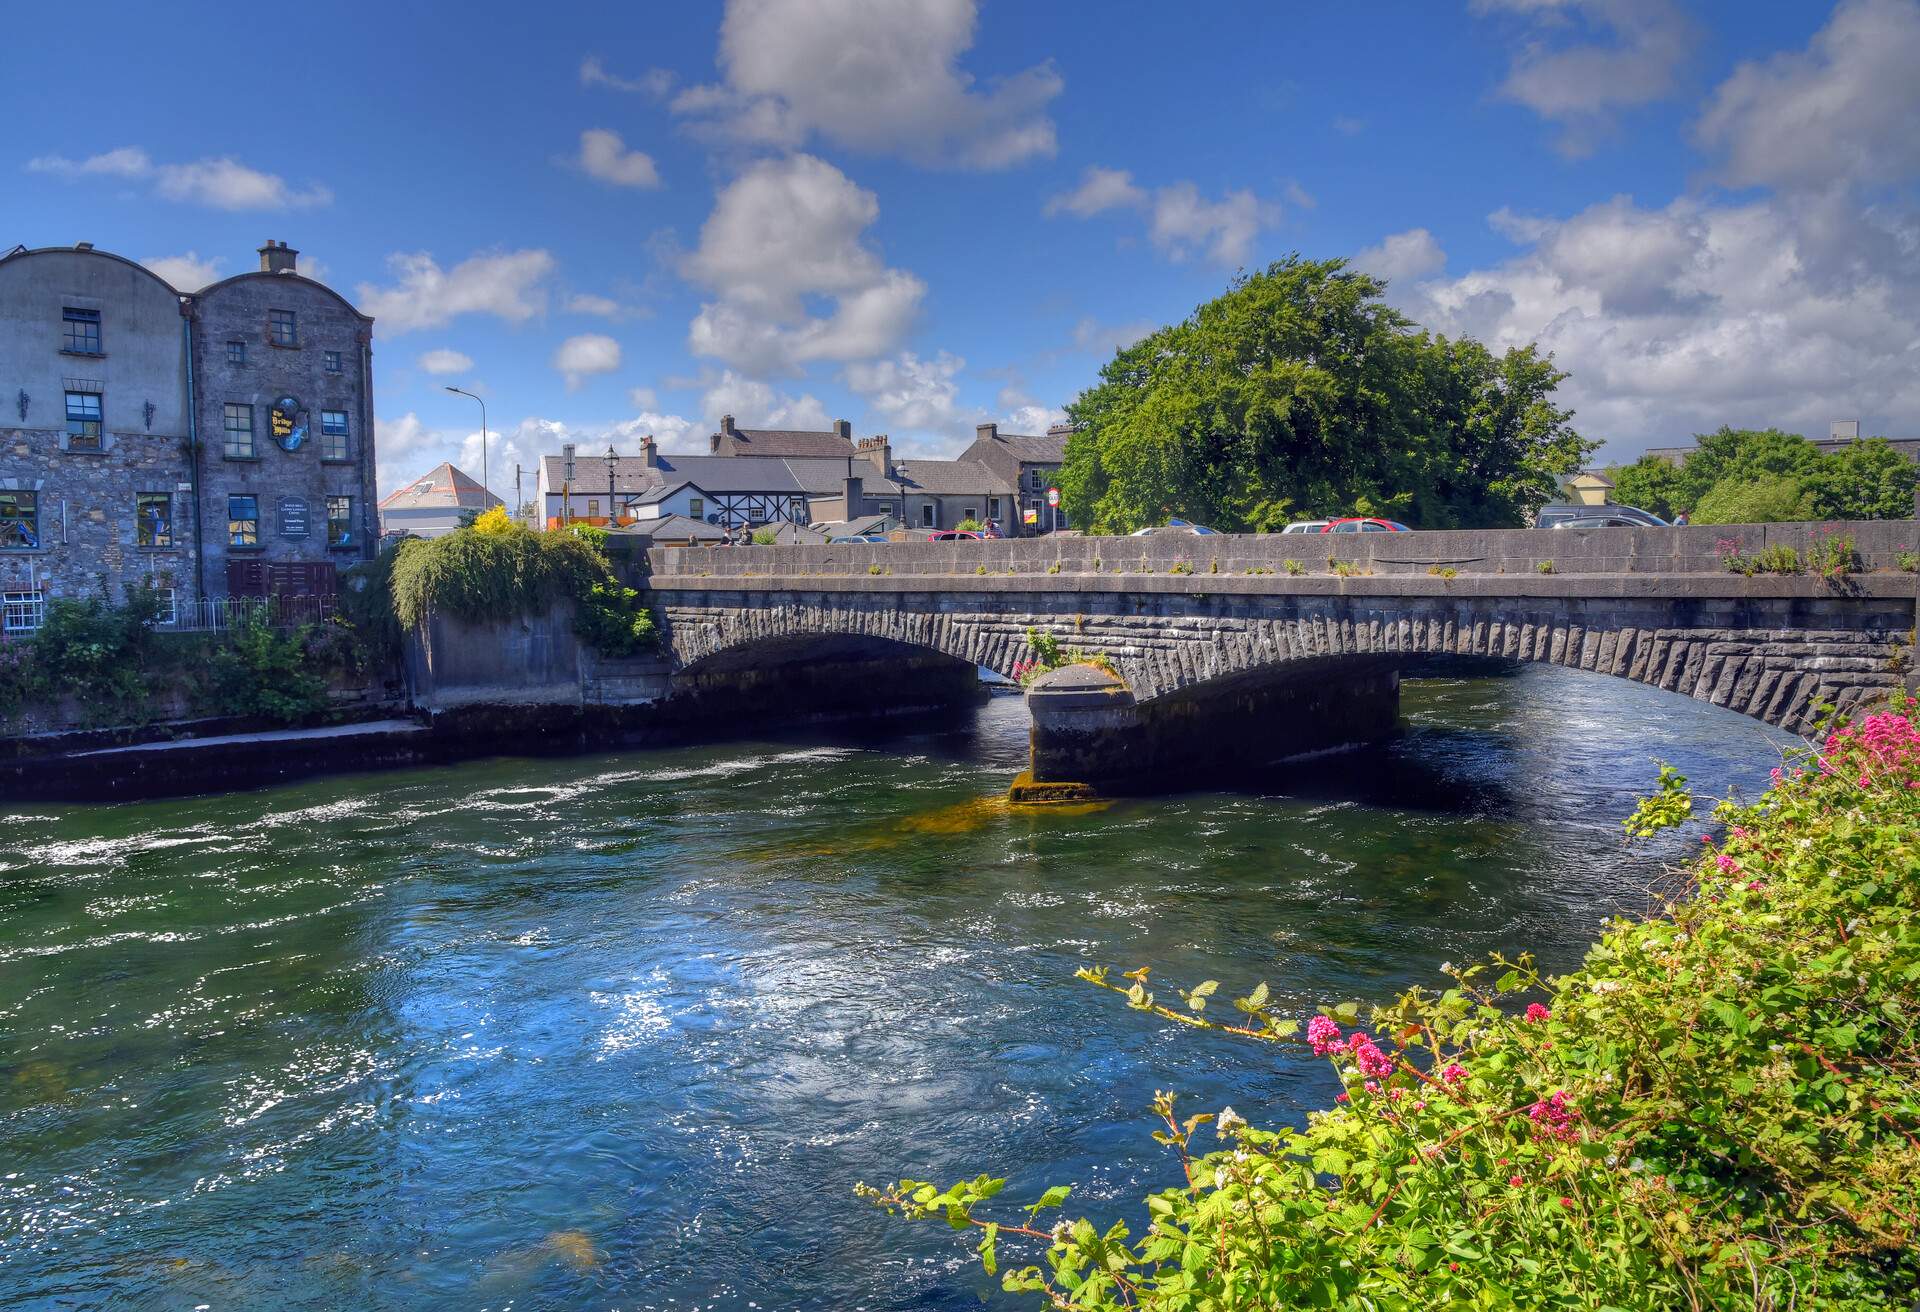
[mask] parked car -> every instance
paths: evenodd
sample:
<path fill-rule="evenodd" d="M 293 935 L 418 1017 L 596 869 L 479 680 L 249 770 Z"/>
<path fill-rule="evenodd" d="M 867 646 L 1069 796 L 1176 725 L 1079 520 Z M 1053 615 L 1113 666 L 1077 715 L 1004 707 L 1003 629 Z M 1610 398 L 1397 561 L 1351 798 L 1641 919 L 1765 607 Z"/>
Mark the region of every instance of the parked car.
<path fill-rule="evenodd" d="M 1374 517 L 1347 517 L 1334 519 L 1319 531 L 1325 533 L 1346 533 L 1407 532 L 1412 531 L 1405 525 L 1397 522 Z"/>
<path fill-rule="evenodd" d="M 1646 527 L 1650 525 L 1639 519 L 1612 513 L 1607 513 L 1588 517 L 1555 520 L 1550 526 L 1551 529 L 1582 529 L 1616 527 Z"/>
<path fill-rule="evenodd" d="M 868 534 L 864 535 L 847 535 L 834 537 L 828 540 L 830 545 L 845 544 L 856 544 L 885 543 L 890 540 L 883 534 Z"/>
<path fill-rule="evenodd" d="M 1133 532 L 1130 536 L 1147 536 L 1172 534 L 1199 535 L 1219 535 L 1217 530 L 1175 517 L 1169 519 L 1165 525 L 1145 528 Z"/>
<path fill-rule="evenodd" d="M 982 540 L 981 534 L 973 531 L 953 530 L 945 530 L 931 533 L 927 535 L 927 541 L 977 541 Z"/>
<path fill-rule="evenodd" d="M 1662 527 L 1669 526 L 1667 521 L 1656 515 L 1634 507 L 1622 505 L 1596 506 L 1568 504 L 1552 504 L 1543 507 L 1536 513 L 1535 528 L 1555 528 L 1565 521 L 1612 517 L 1626 520 L 1630 526 L 1643 526 Z"/>
<path fill-rule="evenodd" d="M 1296 521 L 1284 526 L 1282 534 L 1294 534 L 1317 533 L 1325 530 L 1329 525 L 1331 521 L 1324 519 Z"/>

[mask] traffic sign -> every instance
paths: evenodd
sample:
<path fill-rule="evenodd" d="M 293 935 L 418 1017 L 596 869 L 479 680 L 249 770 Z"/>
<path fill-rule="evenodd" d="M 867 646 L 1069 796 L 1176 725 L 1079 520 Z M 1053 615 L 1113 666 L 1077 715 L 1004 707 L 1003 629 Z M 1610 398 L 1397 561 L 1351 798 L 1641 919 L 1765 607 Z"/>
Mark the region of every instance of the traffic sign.
<path fill-rule="evenodd" d="M 1056 487 L 1051 487 L 1047 490 L 1046 497 L 1049 507 L 1057 507 L 1060 502 L 1060 490 Z"/>

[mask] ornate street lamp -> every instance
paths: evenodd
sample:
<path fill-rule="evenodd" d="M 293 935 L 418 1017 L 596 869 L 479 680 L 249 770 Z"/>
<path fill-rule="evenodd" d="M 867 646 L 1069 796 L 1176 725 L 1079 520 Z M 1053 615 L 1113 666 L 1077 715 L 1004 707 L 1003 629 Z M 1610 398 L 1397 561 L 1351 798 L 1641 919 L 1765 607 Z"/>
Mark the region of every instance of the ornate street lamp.
<path fill-rule="evenodd" d="M 608 529 L 617 528 L 617 518 L 614 508 L 615 486 L 615 477 L 617 465 L 617 454 L 615 448 L 610 444 L 606 454 L 608 478 Z"/>

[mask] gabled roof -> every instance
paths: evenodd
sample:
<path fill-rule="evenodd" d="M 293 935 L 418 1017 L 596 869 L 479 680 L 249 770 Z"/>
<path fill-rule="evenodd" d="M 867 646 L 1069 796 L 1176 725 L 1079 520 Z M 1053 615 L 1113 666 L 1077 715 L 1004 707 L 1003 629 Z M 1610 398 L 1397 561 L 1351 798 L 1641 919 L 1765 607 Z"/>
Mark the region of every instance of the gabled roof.
<path fill-rule="evenodd" d="M 677 514 L 671 514 L 654 519 L 637 521 L 633 524 L 609 530 L 612 534 L 648 537 L 658 539 L 719 542 L 727 533 L 722 527 Z"/>
<path fill-rule="evenodd" d="M 1064 430 L 1043 435 L 996 434 L 992 440 L 1004 446 L 1024 463 L 1058 464 L 1064 462 L 1066 442 L 1070 432 Z"/>
<path fill-rule="evenodd" d="M 772 458 L 744 459 L 726 456 L 661 453 L 652 467 L 640 456 L 617 456 L 614 462 L 615 495 L 653 498 L 664 488 L 690 481 L 714 495 L 757 493 L 785 495 L 824 495 L 842 492 L 849 467 L 847 457 L 800 459 Z M 608 462 L 605 456 L 575 453 L 573 491 L 577 496 L 606 492 L 608 483 Z M 547 492 L 557 495 L 565 482 L 565 459 L 560 455 L 542 456 Z M 853 475 L 867 477 L 869 489 L 882 490 L 871 463 L 855 457 L 851 467 Z"/>
<path fill-rule="evenodd" d="M 905 492 L 933 495 L 1008 495 L 1016 493 L 1017 489 L 1008 478 L 995 472 L 979 460 L 932 460 L 912 459 L 896 462 L 897 481 Z"/>
<path fill-rule="evenodd" d="M 484 510 L 503 503 L 502 499 L 486 490 L 481 484 L 449 463 L 442 463 L 424 475 L 397 489 L 378 504 L 381 511 L 412 509 Z"/>
<path fill-rule="evenodd" d="M 843 457 L 854 453 L 853 442 L 836 431 L 749 429 L 737 428 L 712 435 L 714 455 L 729 457 L 751 456 L 768 457 Z"/>

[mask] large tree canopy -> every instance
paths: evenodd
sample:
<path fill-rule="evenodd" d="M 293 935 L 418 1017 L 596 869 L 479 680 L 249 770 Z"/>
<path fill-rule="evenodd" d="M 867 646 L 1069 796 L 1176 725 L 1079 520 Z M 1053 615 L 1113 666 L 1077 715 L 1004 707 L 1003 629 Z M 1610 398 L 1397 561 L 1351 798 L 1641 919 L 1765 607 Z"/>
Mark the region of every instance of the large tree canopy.
<path fill-rule="evenodd" d="M 1860 439 L 1828 455 L 1803 436 L 1774 429 L 1754 430 L 1723 427 L 1715 433 L 1696 436 L 1696 448 L 1680 466 L 1651 455 L 1612 472 L 1615 500 L 1668 516 L 1684 508 L 1700 523 L 1765 522 L 1812 518 L 1837 519 L 1905 518 L 1914 513 L 1914 492 L 1920 469 L 1881 438 Z"/>
<path fill-rule="evenodd" d="M 1307 261 L 1294 256 L 1235 280 L 1226 293 L 1117 354 L 1068 410 L 1075 425 L 1061 477 L 1062 495 L 1075 522 L 1097 532 L 1124 532 L 1178 515 L 1227 530 L 1273 531 L 1291 519 L 1352 513 L 1389 515 L 1426 528 L 1517 526 L 1593 448 L 1570 427 L 1571 412 L 1553 405 L 1554 388 L 1566 376 L 1530 346 L 1496 355 L 1476 341 L 1428 335 L 1381 301 L 1384 284 L 1335 260 Z"/>

